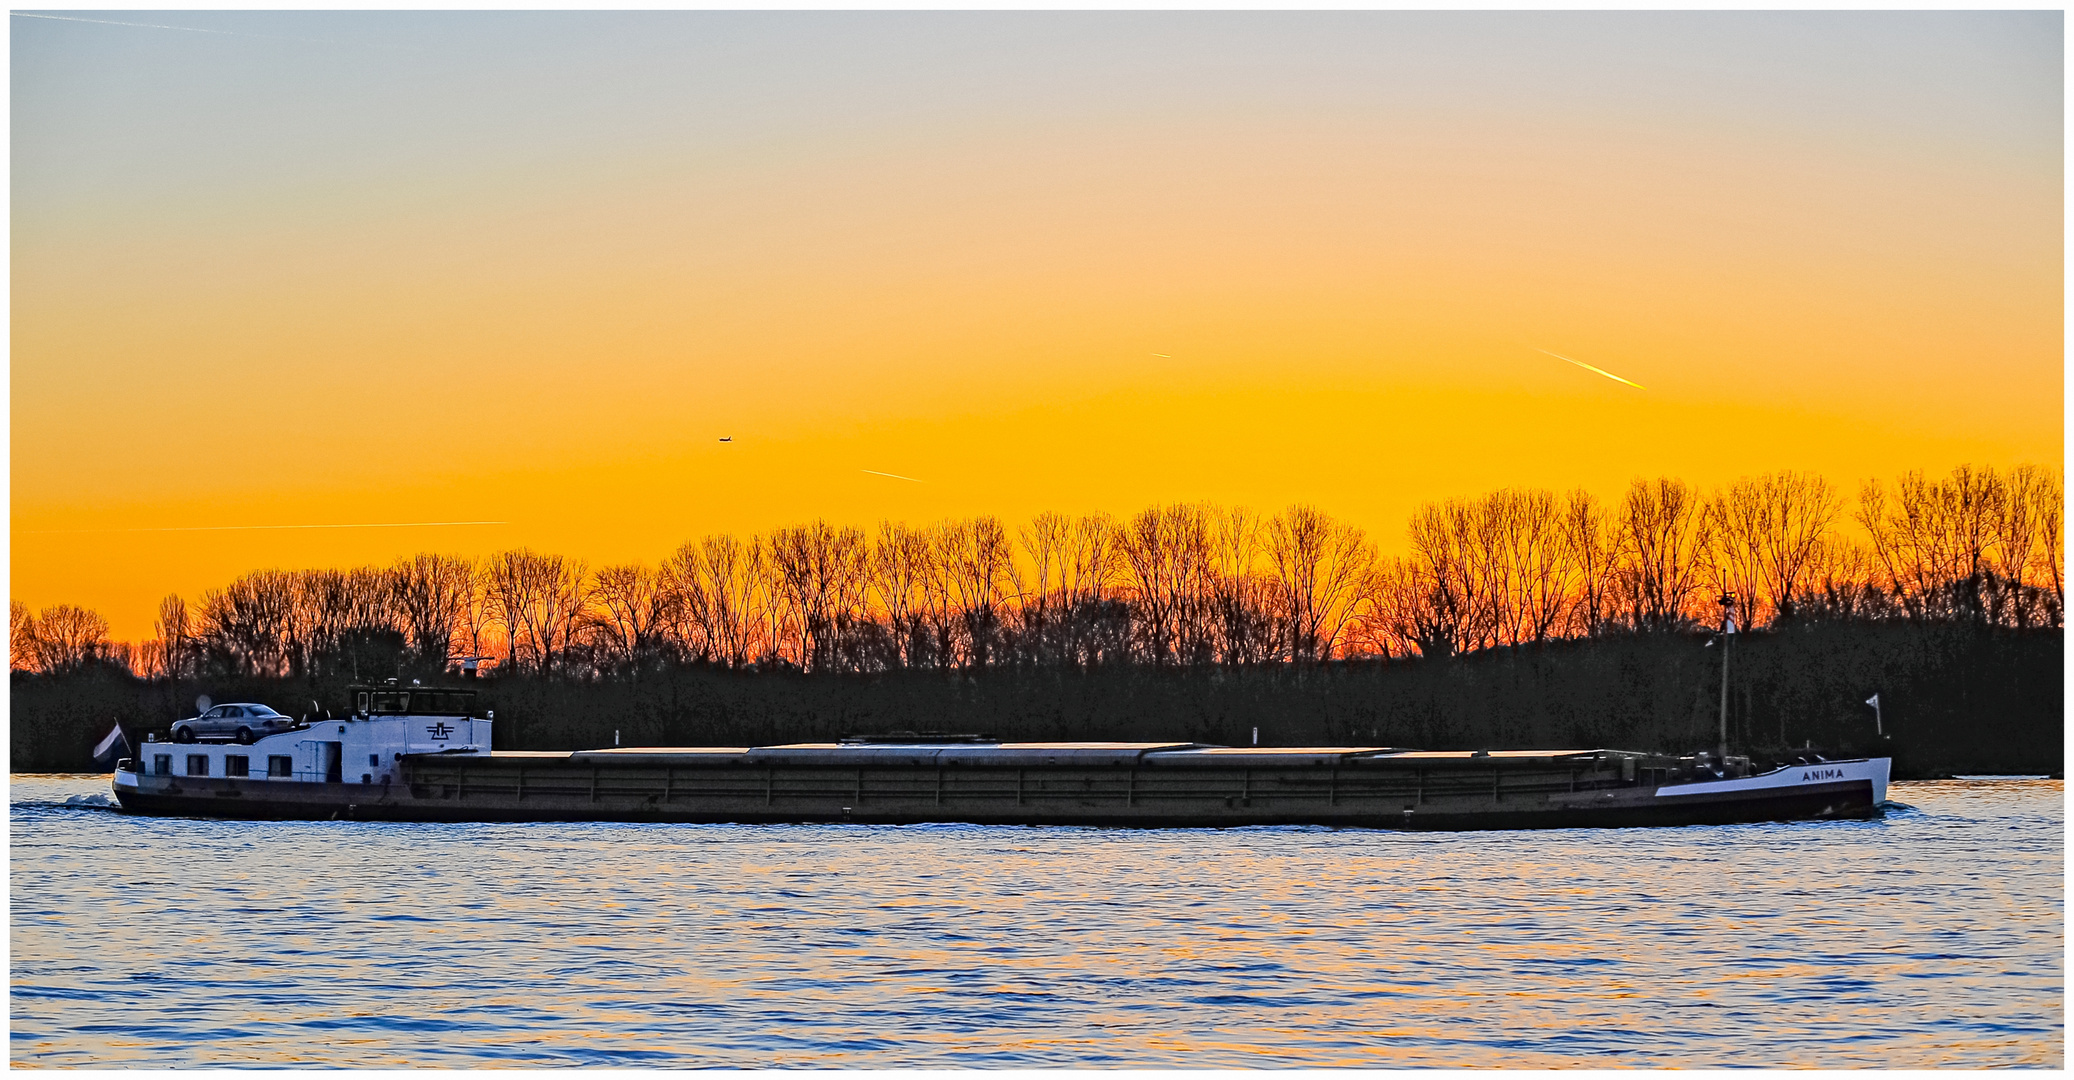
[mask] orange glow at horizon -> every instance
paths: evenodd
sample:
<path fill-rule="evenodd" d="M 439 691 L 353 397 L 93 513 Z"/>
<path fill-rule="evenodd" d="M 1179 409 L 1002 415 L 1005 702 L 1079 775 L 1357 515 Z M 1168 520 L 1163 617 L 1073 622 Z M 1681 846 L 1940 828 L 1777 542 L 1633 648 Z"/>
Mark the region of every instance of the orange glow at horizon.
<path fill-rule="evenodd" d="M 13 259 L 11 596 L 33 608 L 66 601 L 101 610 L 124 640 L 146 638 L 159 596 L 199 594 L 253 568 L 375 564 L 424 549 L 472 555 L 524 545 L 603 563 L 656 560 L 695 537 L 824 519 L 858 526 L 993 513 L 1014 524 L 1041 510 L 1125 512 L 1202 498 L 1267 511 L 1306 501 L 1362 526 L 1393 551 L 1416 504 L 1516 485 L 1616 493 L 1634 476 L 1674 475 L 1704 486 L 1785 467 L 1822 473 L 1850 494 L 1862 479 L 1975 464 L 2058 463 L 2062 456 L 2062 181 L 2058 167 L 1994 148 L 1874 137 L 1841 141 L 1751 122 L 1515 109 L 1450 100 L 1422 109 L 1227 107 L 961 120 L 700 146 L 659 140 L 544 156 L 524 170 L 475 165 L 282 179 L 272 187 L 221 193 L 141 180 L 120 197 L 16 195 Z M 427 528 L 144 532 L 219 526 L 502 521 Z"/>

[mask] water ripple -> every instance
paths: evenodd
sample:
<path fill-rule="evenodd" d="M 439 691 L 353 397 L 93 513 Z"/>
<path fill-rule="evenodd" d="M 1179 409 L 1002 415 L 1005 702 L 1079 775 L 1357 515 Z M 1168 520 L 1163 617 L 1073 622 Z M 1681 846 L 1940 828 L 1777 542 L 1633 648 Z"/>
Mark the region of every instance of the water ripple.
<path fill-rule="evenodd" d="M 1143 831 L 969 826 L 255 823 L 133 818 L 104 806 L 105 778 L 16 776 L 11 780 L 11 1062 L 37 1066 L 821 1067 L 1712 1066 L 2062 1066 L 2063 808 L 2057 781 L 1897 784 L 1905 805 L 1878 821 L 1656 830 L 1417 834 L 1302 828 Z"/>

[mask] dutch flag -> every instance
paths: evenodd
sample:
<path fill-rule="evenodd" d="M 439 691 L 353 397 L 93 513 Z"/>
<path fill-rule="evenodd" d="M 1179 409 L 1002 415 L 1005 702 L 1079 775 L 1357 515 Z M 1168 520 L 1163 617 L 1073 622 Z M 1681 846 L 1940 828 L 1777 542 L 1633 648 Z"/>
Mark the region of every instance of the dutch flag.
<path fill-rule="evenodd" d="M 107 736 L 98 743 L 94 749 L 94 759 L 97 765 L 103 768 L 112 768 L 118 758 L 129 751 L 130 746 L 118 721 Z"/>

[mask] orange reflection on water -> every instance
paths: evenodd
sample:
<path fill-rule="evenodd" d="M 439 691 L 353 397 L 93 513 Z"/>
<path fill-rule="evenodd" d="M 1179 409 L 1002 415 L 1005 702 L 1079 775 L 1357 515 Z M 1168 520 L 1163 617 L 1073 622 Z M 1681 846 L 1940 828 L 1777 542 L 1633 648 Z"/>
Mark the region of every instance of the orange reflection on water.
<path fill-rule="evenodd" d="M 30 1065 L 673 1065 L 876 1067 L 1131 1066 L 1923 1066 L 2062 1063 L 2062 813 L 2058 782 L 1897 784 L 1900 807 L 1882 821 L 1664 830 L 1427 834 L 1291 829 L 1133 831 L 964 827 L 266 824 L 139 819 L 36 801 L 44 778 L 16 778 L 13 858 L 15 1063 Z M 180 926 L 194 940 L 177 970 L 157 971 L 107 943 L 107 926 Z"/>

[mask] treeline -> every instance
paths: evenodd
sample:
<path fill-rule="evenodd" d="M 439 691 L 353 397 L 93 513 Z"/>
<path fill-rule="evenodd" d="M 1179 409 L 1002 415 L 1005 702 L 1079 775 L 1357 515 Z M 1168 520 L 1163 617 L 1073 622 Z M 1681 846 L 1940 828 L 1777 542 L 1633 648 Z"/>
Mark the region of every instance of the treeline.
<path fill-rule="evenodd" d="M 1362 529 L 1305 505 L 1270 516 L 1200 503 L 1153 507 L 1131 516 L 1041 514 L 1012 532 L 990 515 L 920 527 L 887 521 L 872 532 L 818 522 L 752 536 L 714 535 L 685 544 L 659 563 L 605 566 L 522 549 L 474 560 L 424 553 L 388 567 L 253 572 L 190 602 L 174 594 L 161 602 L 153 640 L 113 643 L 100 616 L 65 604 L 35 614 L 11 605 L 11 662 L 14 669 L 56 674 L 111 663 L 148 679 L 368 678 L 476 661 L 501 673 L 584 681 L 630 678 L 680 665 L 810 673 L 975 672 L 993 669 L 1230 668 L 1465 654 L 1634 632 L 1676 632 L 1734 617 L 1744 631 L 1829 620 L 2056 629 L 2063 619 L 2062 478 L 2032 465 L 2004 471 L 1963 466 L 1938 479 L 1918 473 L 1863 484 L 1852 507 L 1825 478 L 1790 471 L 1743 479 L 1710 493 L 1671 478 L 1635 481 L 1619 500 L 1519 488 L 1421 506 L 1408 525 L 1408 555 L 1385 557 Z"/>
<path fill-rule="evenodd" d="M 622 745 L 747 745 L 830 739 L 848 733 L 904 730 L 986 732 L 1008 740 L 1182 740 L 1245 746 L 1257 734 L 1265 745 L 1375 745 L 1451 749 L 1608 746 L 1687 753 L 1714 744 L 1719 720 L 1721 659 L 1704 632 L 1615 634 L 1439 659 L 1358 660 L 1245 666 L 1000 667 L 958 672 L 806 673 L 685 664 L 629 678 L 586 680 L 519 675 L 477 680 L 484 707 L 494 710 L 499 749 L 565 750 Z M 1841 620 L 1804 621 L 1736 636 L 1729 683 L 1729 735 L 1734 751 L 1773 761 L 1811 746 L 1829 755 L 1889 754 L 1902 778 L 1963 773 L 2060 772 L 2063 749 L 2063 637 L 2058 629 L 2016 630 L 1962 622 Z M 13 679 L 12 767 L 22 771 L 90 769 L 90 747 L 118 720 L 136 737 L 191 713 L 197 692 L 225 701 L 260 701 L 297 715 L 346 708 L 351 677 L 219 676 L 196 682 L 142 679 L 105 665 L 56 676 L 17 671 Z M 1881 694 L 1888 740 L 1878 736 L 1867 696 Z"/>

